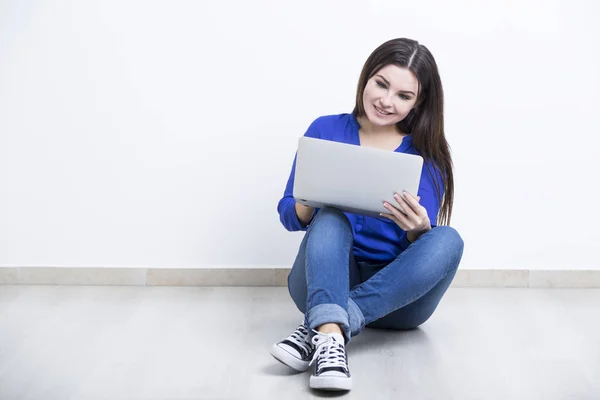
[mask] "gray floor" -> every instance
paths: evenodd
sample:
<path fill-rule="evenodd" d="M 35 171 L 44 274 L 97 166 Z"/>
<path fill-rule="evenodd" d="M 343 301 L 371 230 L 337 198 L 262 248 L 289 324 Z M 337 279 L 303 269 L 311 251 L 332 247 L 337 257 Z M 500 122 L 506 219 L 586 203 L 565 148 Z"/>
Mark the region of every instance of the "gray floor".
<path fill-rule="evenodd" d="M 108 287 L 0 286 L 0 399 L 128 399 L 253 399 L 276 398 L 293 399 L 339 397 L 308 390 L 308 373 L 292 373 L 268 354 L 269 345 L 292 331 L 302 319 L 283 288 Z M 434 316 L 418 330 L 403 333 L 368 330 L 349 345 L 349 361 L 354 383 L 353 391 L 340 397 L 351 399 L 528 399 L 600 399 L 600 290 L 516 289 L 464 289 L 453 288 L 447 294 Z"/>

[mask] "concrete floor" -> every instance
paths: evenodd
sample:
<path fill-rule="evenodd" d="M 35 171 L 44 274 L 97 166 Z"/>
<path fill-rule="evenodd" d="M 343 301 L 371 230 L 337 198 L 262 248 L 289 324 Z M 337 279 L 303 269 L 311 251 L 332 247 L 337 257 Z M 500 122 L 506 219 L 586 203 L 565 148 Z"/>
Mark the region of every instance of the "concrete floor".
<path fill-rule="evenodd" d="M 288 335 L 303 318 L 288 297 L 286 288 L 118 287 L 66 286 L 0 286 L 0 400 L 40 399 L 128 399 L 299 399 L 329 397 L 342 397 L 346 399 L 477 400 L 489 399 L 600 400 L 600 289 L 450 289 L 433 317 L 418 330 L 401 332 L 367 330 L 349 345 L 348 352 L 354 388 L 350 393 L 334 395 L 311 391 L 308 387 L 309 373 L 294 373 L 273 359 L 267 352 L 272 343 Z"/>

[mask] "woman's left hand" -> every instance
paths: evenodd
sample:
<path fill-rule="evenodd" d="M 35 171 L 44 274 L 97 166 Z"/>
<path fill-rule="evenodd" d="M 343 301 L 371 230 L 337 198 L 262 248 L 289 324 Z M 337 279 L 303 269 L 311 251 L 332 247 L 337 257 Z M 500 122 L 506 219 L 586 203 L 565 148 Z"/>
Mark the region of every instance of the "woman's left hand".
<path fill-rule="evenodd" d="M 399 206 L 395 206 L 385 201 L 383 206 L 391 212 L 389 214 L 381 213 L 381 216 L 385 217 L 393 221 L 401 228 L 407 232 L 415 232 L 417 235 L 428 231 L 431 229 L 431 224 L 426 210 L 423 206 L 419 204 L 420 197 L 415 197 L 407 192 L 403 192 L 404 196 L 396 193 L 394 197 Z"/>

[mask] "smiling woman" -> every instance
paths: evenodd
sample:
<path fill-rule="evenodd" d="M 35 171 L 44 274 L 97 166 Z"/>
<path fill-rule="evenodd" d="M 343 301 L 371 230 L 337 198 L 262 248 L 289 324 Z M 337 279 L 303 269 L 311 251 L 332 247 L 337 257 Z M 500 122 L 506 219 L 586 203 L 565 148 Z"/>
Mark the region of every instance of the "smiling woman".
<path fill-rule="evenodd" d="M 355 107 L 352 113 L 319 117 L 310 125 L 305 136 L 419 155 L 425 159 L 418 193 L 396 193 L 395 204 L 383 203 L 388 212 L 378 218 L 346 213 L 330 206 L 319 210 L 297 203 L 293 196 L 295 160 L 278 210 L 282 224 L 289 231 L 306 231 L 288 280 L 290 294 L 298 309 L 304 313 L 304 321 L 290 336 L 272 346 L 271 353 L 276 359 L 296 370 L 303 371 L 314 365 L 309 387 L 328 390 L 350 390 L 352 386 L 345 346 L 366 327 L 402 330 L 415 328 L 430 318 L 453 279 L 462 257 L 463 241 L 455 229 L 440 225 L 450 223 L 453 198 L 453 174 L 449 146 L 444 136 L 442 86 L 434 58 L 426 47 L 411 39 L 393 39 L 379 46 L 365 62 L 358 84 Z"/>
<path fill-rule="evenodd" d="M 418 90 L 418 81 L 415 75 L 410 70 L 393 65 L 388 65 L 384 67 L 368 81 L 363 92 L 362 103 L 369 105 L 365 110 L 367 118 L 362 120 L 366 123 L 371 120 L 380 122 L 376 126 L 387 126 L 402 121 L 414 107 L 416 102 Z"/>
<path fill-rule="evenodd" d="M 397 127 L 396 124 L 405 119 L 416 105 L 419 83 L 414 73 L 406 68 L 402 68 L 396 65 L 391 64 L 382 68 L 366 82 L 362 91 L 360 107 L 364 110 L 363 114 L 357 117 L 359 123 L 361 127 L 359 131 L 361 145 L 392 150 L 397 148 L 408 133 Z"/>

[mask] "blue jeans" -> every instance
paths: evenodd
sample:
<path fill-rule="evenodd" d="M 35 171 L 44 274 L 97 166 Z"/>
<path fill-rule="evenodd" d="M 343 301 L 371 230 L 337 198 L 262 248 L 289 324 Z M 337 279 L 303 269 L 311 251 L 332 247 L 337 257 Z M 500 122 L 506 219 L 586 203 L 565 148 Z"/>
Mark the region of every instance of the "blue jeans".
<path fill-rule="evenodd" d="M 305 314 L 305 324 L 312 330 L 326 323 L 336 323 L 340 325 L 348 342 L 366 327 L 403 330 L 415 328 L 425 322 L 434 312 L 456 273 L 463 251 L 463 241 L 455 229 L 445 226 L 438 226 L 423 234 L 394 260 L 386 264 L 372 264 L 365 262 L 356 262 L 353 256 L 353 235 L 350 223 L 345 215 L 338 209 L 325 207 L 316 214 L 303 239 L 296 259 L 288 278 L 289 292 L 298 309 Z"/>

